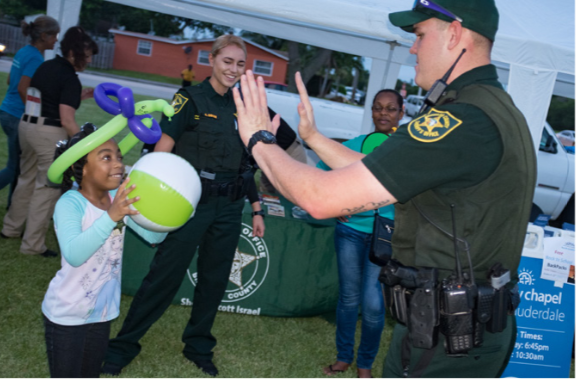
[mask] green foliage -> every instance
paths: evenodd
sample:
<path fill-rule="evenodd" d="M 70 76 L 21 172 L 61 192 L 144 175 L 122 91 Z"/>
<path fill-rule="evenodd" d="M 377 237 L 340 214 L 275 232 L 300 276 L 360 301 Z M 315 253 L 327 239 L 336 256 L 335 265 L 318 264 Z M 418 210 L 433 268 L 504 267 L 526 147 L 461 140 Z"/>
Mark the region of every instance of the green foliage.
<path fill-rule="evenodd" d="M 107 70 L 103 69 L 91 68 L 89 72 L 95 72 L 100 73 L 104 75 L 115 75 L 127 77 L 152 81 L 169 84 L 181 85 L 182 83 L 181 78 L 175 77 L 171 77 L 155 74 L 146 73 L 128 70 L 123 70 L 109 69 Z M 199 81 L 192 81 L 192 85 L 199 83 Z"/>
<path fill-rule="evenodd" d="M 47 4 L 47 0 L 0 0 L 0 16 L 8 16 L 19 22 L 19 21 L 23 20 L 25 16 L 29 15 L 40 14 L 46 14 Z"/>
<path fill-rule="evenodd" d="M 266 35 L 255 33 L 248 31 L 242 31 L 241 36 L 256 43 L 274 50 L 281 50 L 285 51 L 287 48 L 286 40 Z"/>
<path fill-rule="evenodd" d="M 547 118 L 548 122 L 556 132 L 564 130 L 575 130 L 575 99 L 571 99 L 553 96 L 551 102 Z"/>
<path fill-rule="evenodd" d="M 123 5 L 102 0 L 83 0 L 81 8 L 80 19 L 80 25 L 96 34 L 109 35 L 106 31 L 108 27 L 116 25 L 121 26 L 125 26 L 127 30 L 135 32 L 148 33 L 151 29 L 151 24 L 157 36 L 167 36 L 181 32 L 182 18 L 178 18 L 174 16 Z M 99 24 L 105 22 L 110 22 L 110 26 L 102 28 Z"/>

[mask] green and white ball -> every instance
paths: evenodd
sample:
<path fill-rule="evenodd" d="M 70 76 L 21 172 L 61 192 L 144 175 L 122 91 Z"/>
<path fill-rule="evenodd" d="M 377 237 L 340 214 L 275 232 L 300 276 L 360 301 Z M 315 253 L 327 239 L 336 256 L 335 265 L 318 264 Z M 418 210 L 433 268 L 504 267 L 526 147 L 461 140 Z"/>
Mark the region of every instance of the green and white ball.
<path fill-rule="evenodd" d="M 128 195 L 129 199 L 139 195 L 140 200 L 131 205 L 131 209 L 138 210 L 140 214 L 130 216 L 136 223 L 149 230 L 157 232 L 169 232 L 177 229 L 185 224 L 188 220 L 194 216 L 195 210 L 201 196 L 201 181 L 195 169 L 184 159 L 171 153 L 161 152 L 153 152 L 144 156 L 136 162 L 129 174 L 130 180 L 129 185 L 135 184 L 136 188 Z"/>

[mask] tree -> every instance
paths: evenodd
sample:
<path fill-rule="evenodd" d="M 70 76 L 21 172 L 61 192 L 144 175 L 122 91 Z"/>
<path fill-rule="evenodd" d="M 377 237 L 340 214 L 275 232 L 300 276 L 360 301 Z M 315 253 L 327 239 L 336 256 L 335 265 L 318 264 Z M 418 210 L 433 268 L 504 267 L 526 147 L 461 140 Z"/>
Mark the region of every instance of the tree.
<path fill-rule="evenodd" d="M 575 130 L 575 100 L 562 97 L 553 96 L 548 113 L 547 120 L 557 133 L 558 132 L 564 130 Z"/>
<path fill-rule="evenodd" d="M 0 0 L 0 16 L 7 16 L 13 19 L 18 22 L 24 19 L 25 16 L 30 15 L 42 13 L 45 14 L 47 7 L 47 0 Z"/>
<path fill-rule="evenodd" d="M 288 91 L 298 93 L 294 74 L 299 71 L 300 71 L 303 82 L 307 84 L 310 79 L 329 61 L 333 51 L 327 49 L 306 45 L 291 41 L 288 41 L 289 62 L 288 65 Z"/>
<path fill-rule="evenodd" d="M 185 19 L 165 14 L 158 13 L 101 0 L 83 0 L 81 8 L 79 24 L 89 31 L 96 35 L 101 35 L 108 36 L 108 29 L 112 27 L 125 26 L 128 31 L 146 33 L 150 32 L 152 27 L 156 35 L 163 36 L 168 36 L 174 34 L 181 33 Z"/>

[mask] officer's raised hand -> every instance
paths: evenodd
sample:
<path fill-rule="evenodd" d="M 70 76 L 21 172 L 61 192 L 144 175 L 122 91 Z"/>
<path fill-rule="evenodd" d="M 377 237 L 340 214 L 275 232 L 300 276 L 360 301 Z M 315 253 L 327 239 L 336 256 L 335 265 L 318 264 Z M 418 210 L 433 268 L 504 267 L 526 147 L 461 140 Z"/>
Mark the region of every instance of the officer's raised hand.
<path fill-rule="evenodd" d="M 253 134 L 261 130 L 266 130 L 275 133 L 273 122 L 279 124 L 279 114 L 271 122 L 269 116 L 266 93 L 262 76 L 258 78 L 257 83 L 252 72 L 248 70 L 245 75 L 241 75 L 240 84 L 244 99 L 241 98 L 239 90 L 233 87 L 233 94 L 236 105 L 238 118 L 238 129 L 243 143 L 246 147 Z"/>
<path fill-rule="evenodd" d="M 313 135 L 317 134 L 318 132 L 315 122 L 313 108 L 309 100 L 306 88 L 301 77 L 300 72 L 296 72 L 295 78 L 296 85 L 299 92 L 301 102 L 298 104 L 298 112 L 300 117 L 300 121 L 298 127 L 298 133 L 303 140 L 307 142 L 311 139 Z"/>

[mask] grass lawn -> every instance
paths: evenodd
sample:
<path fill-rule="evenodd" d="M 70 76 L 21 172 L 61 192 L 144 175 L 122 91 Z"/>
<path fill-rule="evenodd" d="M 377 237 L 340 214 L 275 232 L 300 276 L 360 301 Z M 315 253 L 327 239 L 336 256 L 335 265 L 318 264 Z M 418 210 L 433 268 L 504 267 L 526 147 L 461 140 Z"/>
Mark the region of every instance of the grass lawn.
<path fill-rule="evenodd" d="M 183 84 L 181 78 L 177 78 L 160 75 L 127 70 L 123 70 L 109 69 L 108 70 L 95 68 L 88 68 L 92 72 L 96 72 L 100 73 L 113 75 L 124 76 L 139 79 L 154 81 L 158 82 L 179 85 Z M 199 83 L 199 81 L 192 81 L 192 85 Z"/>
<path fill-rule="evenodd" d="M 334 341 L 335 327 L 332 315 L 304 318 L 288 318 L 260 317 L 219 312 L 212 333 L 219 339 L 215 352 L 215 362 L 220 371 L 220 377 L 250 378 L 255 377 L 300 378 L 324 377 L 321 369 L 334 361 L 336 354 Z M 40 378 L 49 376 L 45 348 L 41 309 L 41 303 L 49 282 L 60 267 L 60 260 L 19 254 L 20 239 L 0 240 L 0 364 L 0 378 Z M 180 338 L 190 313 L 190 307 L 172 305 L 141 341 L 143 348 L 141 354 L 123 372 L 121 377 L 135 378 L 146 377 L 204 377 L 203 373 L 182 356 L 183 343 Z M 85 100 L 77 113 L 77 121 L 81 124 L 88 121 L 100 126 L 112 118 L 97 107 L 93 100 Z M 380 350 L 373 370 L 376 376 L 380 375 L 391 331 L 391 325 L 384 332 Z M 112 323 L 112 336 L 116 335 L 128 310 L 132 297 L 123 295 L 121 302 L 121 316 Z M 5 166 L 7 154 L 6 135 L 0 130 L 0 168 Z M 0 219 L 5 216 L 8 191 L 8 186 L 0 191 Z M 51 225 L 46 239 L 49 249 L 58 250 L 57 242 Z M 136 146 L 126 157 L 126 164 L 133 164 L 139 156 L 140 147 Z M 6 74 L 0 72 L 0 97 L 6 94 Z M 356 370 L 352 368 L 336 377 L 356 377 Z M 117 137 L 118 141 L 125 136 L 127 128 Z M 150 99 L 146 97 L 135 96 L 135 100 Z"/>

